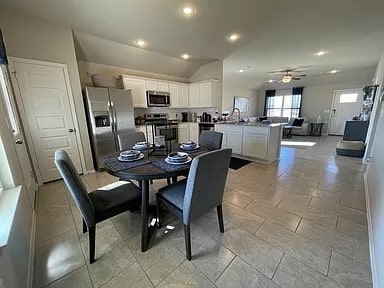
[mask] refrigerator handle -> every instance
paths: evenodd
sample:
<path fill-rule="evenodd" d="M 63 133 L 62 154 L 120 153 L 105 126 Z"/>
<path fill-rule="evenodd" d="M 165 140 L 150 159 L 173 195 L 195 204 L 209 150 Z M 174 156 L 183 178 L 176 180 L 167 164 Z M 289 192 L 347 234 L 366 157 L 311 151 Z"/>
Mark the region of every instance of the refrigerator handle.
<path fill-rule="evenodd" d="M 111 101 L 111 107 L 113 118 L 113 124 L 115 133 L 117 133 L 117 114 L 114 106 L 114 102 Z"/>
<path fill-rule="evenodd" d="M 109 115 L 111 126 L 112 132 L 115 133 L 115 125 L 114 120 L 115 122 L 113 111 L 112 103 L 108 101 L 107 105 L 108 107 Z"/>

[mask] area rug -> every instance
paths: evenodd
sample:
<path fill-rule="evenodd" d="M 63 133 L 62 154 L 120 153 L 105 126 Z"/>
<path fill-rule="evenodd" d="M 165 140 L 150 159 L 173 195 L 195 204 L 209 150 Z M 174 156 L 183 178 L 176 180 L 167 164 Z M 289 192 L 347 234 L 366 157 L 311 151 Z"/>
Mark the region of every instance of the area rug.
<path fill-rule="evenodd" d="M 245 160 L 239 158 L 233 157 L 231 157 L 230 165 L 229 167 L 234 170 L 237 170 L 241 168 L 250 163 L 251 163 L 251 161 Z"/>

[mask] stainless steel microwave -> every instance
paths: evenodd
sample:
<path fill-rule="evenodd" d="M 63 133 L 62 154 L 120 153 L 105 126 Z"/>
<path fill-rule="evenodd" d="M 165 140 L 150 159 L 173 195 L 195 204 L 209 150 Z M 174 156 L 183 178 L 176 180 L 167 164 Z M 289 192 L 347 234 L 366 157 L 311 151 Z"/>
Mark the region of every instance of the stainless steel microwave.
<path fill-rule="evenodd" d="M 146 91 L 147 101 L 147 106 L 150 107 L 169 107 L 170 105 L 170 92 L 156 91 L 148 90 L 150 91 Z"/>

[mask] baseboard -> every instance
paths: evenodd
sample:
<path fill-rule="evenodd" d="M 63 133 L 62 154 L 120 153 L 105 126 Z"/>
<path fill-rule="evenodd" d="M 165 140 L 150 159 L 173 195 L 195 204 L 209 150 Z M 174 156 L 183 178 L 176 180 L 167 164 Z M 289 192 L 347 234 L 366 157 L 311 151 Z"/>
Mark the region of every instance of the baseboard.
<path fill-rule="evenodd" d="M 33 212 L 32 219 L 32 223 L 30 243 L 30 247 L 29 251 L 30 251 L 29 255 L 28 272 L 28 281 L 27 286 L 28 288 L 32 288 L 33 286 L 34 265 L 35 247 L 36 224 L 36 214 L 34 210 Z"/>
<path fill-rule="evenodd" d="M 367 170 L 364 174 L 365 197 L 366 201 L 367 218 L 368 222 L 369 247 L 370 255 L 371 270 L 372 276 L 372 282 L 373 288 L 379 288 L 377 271 L 374 246 L 373 235 L 372 222 L 370 205 L 369 196 L 369 191 L 368 184 L 367 175 L 369 168 L 369 166 Z"/>

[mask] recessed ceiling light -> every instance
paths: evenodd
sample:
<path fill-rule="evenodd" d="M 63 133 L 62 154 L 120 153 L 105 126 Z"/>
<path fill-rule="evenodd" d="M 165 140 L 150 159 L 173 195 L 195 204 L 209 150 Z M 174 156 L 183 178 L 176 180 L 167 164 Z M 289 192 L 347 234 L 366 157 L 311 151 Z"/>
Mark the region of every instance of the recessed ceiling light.
<path fill-rule="evenodd" d="M 229 41 L 234 42 L 235 42 L 240 39 L 240 35 L 236 33 L 231 33 L 233 34 L 228 35 L 227 38 Z"/>
<path fill-rule="evenodd" d="M 183 5 L 180 9 L 181 13 L 186 16 L 190 16 L 194 14 L 195 10 L 195 8 L 191 5 Z"/>
<path fill-rule="evenodd" d="M 190 55 L 186 54 L 182 54 L 180 57 L 184 59 L 185 59 L 185 60 L 190 58 Z"/>
<path fill-rule="evenodd" d="M 141 39 L 139 39 L 135 41 L 135 44 L 140 47 L 143 48 L 147 46 L 148 44 L 145 40 Z"/>
<path fill-rule="evenodd" d="M 271 83 L 275 81 L 274 80 L 271 79 L 267 82 Z"/>
<path fill-rule="evenodd" d="M 318 56 L 323 56 L 329 52 L 327 51 L 321 50 L 317 52 L 313 55 Z"/>
<path fill-rule="evenodd" d="M 340 71 L 333 69 L 333 70 L 329 71 L 329 73 L 334 74 Z"/>
<path fill-rule="evenodd" d="M 246 70 L 240 69 L 242 70 L 239 70 L 240 73 L 242 73 Z"/>

